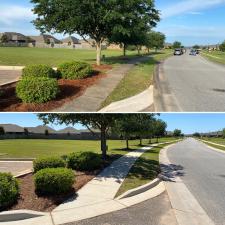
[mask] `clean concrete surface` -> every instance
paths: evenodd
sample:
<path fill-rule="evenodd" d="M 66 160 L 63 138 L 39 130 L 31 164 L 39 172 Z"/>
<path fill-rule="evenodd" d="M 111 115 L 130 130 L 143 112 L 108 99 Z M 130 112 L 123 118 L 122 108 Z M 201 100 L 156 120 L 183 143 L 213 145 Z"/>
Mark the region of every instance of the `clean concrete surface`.
<path fill-rule="evenodd" d="M 22 73 L 21 71 L 13 70 L 0 70 L 0 86 L 4 85 L 5 84 L 12 83 L 18 81 Z"/>
<path fill-rule="evenodd" d="M 107 73 L 105 78 L 103 78 L 97 83 L 88 88 L 87 89 L 83 95 L 70 102 L 59 108 L 54 110 L 54 111 L 61 112 L 96 112 L 100 110 L 101 106 L 101 105 L 104 101 L 117 86 L 124 77 L 131 69 L 135 67 L 136 64 L 148 60 L 150 56 L 146 56 L 144 57 L 140 57 L 130 60 L 125 64 L 116 67 Z"/>
<path fill-rule="evenodd" d="M 31 161 L 0 161 L 0 172 L 9 172 L 13 174 L 15 176 L 22 175 L 20 174 L 26 173 L 32 171 L 33 166 L 33 162 Z"/>
<path fill-rule="evenodd" d="M 168 157 L 171 163 L 175 165 L 178 170 L 177 172 L 182 181 L 197 201 L 202 208 L 210 218 L 216 225 L 225 225 L 225 187 L 225 154 L 213 150 L 206 145 L 194 139 L 188 139 L 180 143 L 171 147 L 168 152 Z M 176 192 L 175 195 L 177 196 L 180 192 Z M 187 197 L 187 201 L 191 202 L 190 201 Z M 179 183 L 176 185 L 179 186 Z M 171 183 L 168 184 L 172 185 Z"/>
<path fill-rule="evenodd" d="M 130 112 L 141 112 L 145 110 L 154 104 L 153 95 L 153 86 L 150 86 L 148 89 L 141 93 L 135 96 L 113 103 L 99 111 L 102 112 L 119 112 L 123 113 Z"/>
<path fill-rule="evenodd" d="M 200 56 L 191 56 L 187 53 L 181 56 L 174 56 L 167 59 L 160 67 L 158 76 L 156 78 L 155 91 L 154 89 L 155 99 L 155 110 L 161 112 L 177 112 L 181 111 L 190 112 L 225 112 L 225 81 L 224 77 L 225 71 L 225 66 L 211 62 Z"/>
<path fill-rule="evenodd" d="M 177 222 L 170 204 L 168 196 L 165 192 L 162 194 L 154 198 L 126 209 L 125 209 L 101 216 L 81 221 L 67 224 L 68 225 L 177 225 Z"/>

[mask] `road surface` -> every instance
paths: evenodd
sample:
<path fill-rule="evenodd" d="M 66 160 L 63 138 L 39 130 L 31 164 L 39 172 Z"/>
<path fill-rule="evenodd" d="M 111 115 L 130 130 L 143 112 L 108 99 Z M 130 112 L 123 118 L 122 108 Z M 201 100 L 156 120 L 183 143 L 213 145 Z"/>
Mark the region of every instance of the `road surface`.
<path fill-rule="evenodd" d="M 176 145 L 172 146 L 168 152 L 168 157 L 172 164 L 178 165 L 182 168 L 183 166 L 182 176 L 181 178 L 186 186 L 196 199 L 207 214 L 216 225 L 225 225 L 225 154 L 217 152 L 209 148 L 204 144 L 197 141 L 193 139 L 188 139 L 182 142 L 181 142 Z"/>
<path fill-rule="evenodd" d="M 173 56 L 168 59 L 160 66 L 159 73 L 156 77 L 155 81 L 155 103 L 156 111 L 165 112 L 214 112 L 225 112 L 225 66 L 214 63 L 207 60 L 200 56 L 191 56 L 187 53 L 181 56 Z"/>
<path fill-rule="evenodd" d="M 66 225 L 178 225 L 174 214 L 171 208 L 171 206 L 167 195 L 168 194 L 164 193 L 159 196 L 150 200 L 144 202 L 126 209 L 90 219 L 85 220 L 78 222 L 70 223 Z"/>

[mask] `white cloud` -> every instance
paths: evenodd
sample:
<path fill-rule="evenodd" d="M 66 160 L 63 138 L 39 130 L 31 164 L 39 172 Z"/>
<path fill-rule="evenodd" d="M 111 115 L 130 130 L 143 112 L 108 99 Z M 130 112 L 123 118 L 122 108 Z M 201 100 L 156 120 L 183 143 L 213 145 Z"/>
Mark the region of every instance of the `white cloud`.
<path fill-rule="evenodd" d="M 13 5 L 2 5 L 4 6 L 0 6 L 1 7 L 0 14 L 0 23 L 7 25 L 11 25 L 20 20 L 25 20 L 30 21 L 34 19 L 35 17 L 33 13 L 29 7 L 25 7 Z"/>
<path fill-rule="evenodd" d="M 195 12 L 196 11 L 203 10 L 216 6 L 223 4 L 225 4 L 225 0 L 188 0 L 184 0 L 177 3 L 161 10 L 162 12 L 162 18 L 166 18 L 178 15 L 185 13 Z"/>

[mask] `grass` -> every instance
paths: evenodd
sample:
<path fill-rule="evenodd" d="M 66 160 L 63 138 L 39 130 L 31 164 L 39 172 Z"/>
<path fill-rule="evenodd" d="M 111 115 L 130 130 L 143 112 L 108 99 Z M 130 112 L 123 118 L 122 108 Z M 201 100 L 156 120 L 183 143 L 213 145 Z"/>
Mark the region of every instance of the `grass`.
<path fill-rule="evenodd" d="M 215 148 L 225 151 L 225 144 L 225 139 L 221 138 L 202 138 L 203 142 L 208 145 L 214 148 Z M 208 141 L 212 142 L 216 144 L 224 145 L 224 147 L 222 146 L 215 145 L 210 143 L 205 142 L 203 141 Z"/>
<path fill-rule="evenodd" d="M 117 194 L 117 196 L 119 196 L 127 191 L 138 187 L 146 184 L 150 182 L 156 178 L 160 172 L 159 157 L 160 150 L 171 144 L 160 144 L 162 145 L 157 146 L 146 152 L 138 159 L 131 169 L 128 175 L 121 186 Z"/>
<path fill-rule="evenodd" d="M 171 50 L 165 50 L 165 51 L 157 53 L 152 53 L 152 58 L 145 62 L 141 63 L 138 65 L 125 76 L 119 84 L 103 103 L 102 108 L 114 102 L 122 100 L 136 95 L 147 89 L 153 82 L 153 76 L 155 68 L 158 62 L 170 56 L 171 56 L 172 52 Z"/>
<path fill-rule="evenodd" d="M 83 50 L 75 49 L 77 50 L 67 49 L 55 49 L 39 48 L 17 47 L 0 47 L 0 65 L 11 66 L 24 66 L 32 64 L 47 64 L 51 66 L 57 66 L 61 63 L 74 60 L 83 61 L 90 63 L 95 63 L 96 54 L 96 50 Z M 107 60 L 106 63 L 114 64 L 119 63 L 123 63 L 122 50 L 103 50 L 101 55 L 105 55 Z M 127 51 L 128 57 L 133 57 L 138 53 L 135 51 Z"/>
<path fill-rule="evenodd" d="M 203 56 L 212 61 L 215 62 L 223 64 L 225 64 L 225 52 L 218 51 L 206 52 L 208 51 L 203 51 L 202 54 Z"/>
<path fill-rule="evenodd" d="M 100 154 L 100 141 L 68 140 L 38 140 L 20 139 L 17 140 L 0 140 L 0 158 L 33 158 L 49 156 L 61 156 L 72 152 L 79 151 L 92 151 Z M 123 155 L 127 153 L 124 149 L 126 145 L 125 141 L 115 140 L 108 141 L 109 151 L 108 150 L 109 155 L 120 154 L 118 155 Z M 139 140 L 131 140 L 130 143 L 131 150 L 139 148 L 138 143 L 139 145 Z M 170 138 L 164 138 L 161 140 L 163 142 L 172 140 Z M 142 144 L 148 144 L 149 140 L 144 140 Z"/>

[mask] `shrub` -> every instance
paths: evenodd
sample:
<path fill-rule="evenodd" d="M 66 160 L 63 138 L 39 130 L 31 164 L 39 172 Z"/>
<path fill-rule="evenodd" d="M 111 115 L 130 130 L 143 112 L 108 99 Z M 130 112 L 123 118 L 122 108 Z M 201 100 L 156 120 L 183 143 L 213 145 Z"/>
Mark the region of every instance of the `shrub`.
<path fill-rule="evenodd" d="M 67 62 L 62 64 L 58 67 L 58 71 L 63 79 L 71 79 L 69 80 L 80 79 L 85 78 L 89 76 L 93 73 L 93 71 L 91 67 L 88 63 L 82 62 Z"/>
<path fill-rule="evenodd" d="M 22 73 L 22 77 L 40 77 L 53 78 L 57 78 L 57 74 L 56 71 L 49 66 L 47 65 L 29 65 L 24 68 Z"/>
<path fill-rule="evenodd" d="M 16 93 L 19 98 L 25 103 L 44 103 L 56 98 L 56 97 L 59 92 L 59 87 L 56 79 L 40 77 L 27 77 L 18 82 L 16 89 Z"/>
<path fill-rule="evenodd" d="M 64 160 L 62 158 L 58 157 L 45 157 L 47 158 L 42 158 L 34 160 L 33 165 L 34 171 L 35 173 L 43 169 L 50 168 L 57 168 L 61 167 L 61 168 L 66 166 L 66 164 Z"/>
<path fill-rule="evenodd" d="M 17 180 L 10 174 L 8 173 L 0 173 L 0 210 L 3 210 L 13 205 L 17 200 L 19 196 L 19 188 Z"/>
<path fill-rule="evenodd" d="M 48 195 L 61 194 L 69 192 L 72 188 L 73 184 L 75 180 L 75 176 L 74 172 L 70 169 L 62 168 L 46 168 L 48 169 L 43 169 L 37 172 L 34 177 L 34 181 L 36 190 L 37 193 L 43 195 Z"/>
<path fill-rule="evenodd" d="M 74 170 L 85 171 L 90 171 L 95 170 L 101 168 L 102 162 L 101 156 L 98 154 L 91 152 L 81 152 L 77 153 L 73 153 L 69 155 L 68 156 L 67 161 L 68 167 L 74 169 Z"/>

